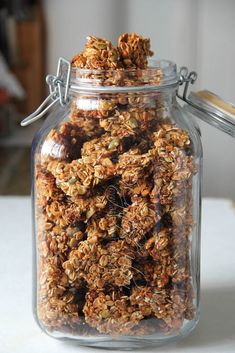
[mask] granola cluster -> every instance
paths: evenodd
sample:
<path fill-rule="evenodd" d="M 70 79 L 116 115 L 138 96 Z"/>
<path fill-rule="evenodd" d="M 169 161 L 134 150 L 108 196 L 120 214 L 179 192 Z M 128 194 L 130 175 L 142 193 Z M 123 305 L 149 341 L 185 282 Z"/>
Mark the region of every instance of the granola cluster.
<path fill-rule="evenodd" d="M 72 65 L 77 68 L 96 69 L 105 69 L 107 70 L 121 68 L 128 68 L 147 69 L 147 58 L 153 55 L 153 53 L 150 49 L 150 40 L 134 33 L 129 34 L 125 33 L 118 37 L 118 45 L 116 49 L 111 42 L 105 39 L 92 36 L 88 36 L 86 45 L 82 53 L 75 55 L 72 60 Z"/>
<path fill-rule="evenodd" d="M 116 48 L 109 40 L 93 36 L 87 36 L 87 42 L 83 51 L 83 52 L 76 54 L 72 59 L 71 63 L 76 72 L 75 73 L 76 77 L 80 79 L 81 83 L 88 82 L 92 85 L 115 86 L 137 86 L 145 84 L 159 84 L 162 76 L 162 71 L 158 68 L 149 70 L 148 63 L 148 58 L 154 55 L 150 48 L 150 39 L 133 33 L 129 34 L 125 33 L 119 36 Z M 118 97 L 119 102 L 125 103 L 126 98 L 124 94 Z M 103 101 L 103 103 L 112 105 L 113 101 L 109 98 L 108 102 Z M 102 107 L 97 109 L 97 113 L 102 113 Z M 88 117 L 93 116 L 89 113 Z M 80 118 L 83 115 L 79 114 Z"/>
<path fill-rule="evenodd" d="M 121 35 L 118 39 L 118 49 L 124 67 L 128 68 L 132 68 L 145 69 L 147 66 L 147 58 L 153 55 L 153 53 L 150 49 L 150 40 L 134 33 L 130 34 L 126 33 Z"/>
<path fill-rule="evenodd" d="M 72 62 L 73 66 L 81 68 L 98 69 L 115 69 L 119 67 L 119 54 L 117 49 L 113 47 L 112 43 L 107 40 L 102 38 L 98 38 L 94 36 L 87 37 L 87 42 L 84 50 L 81 54 L 77 54 L 77 55 L 73 57 Z"/>
<path fill-rule="evenodd" d="M 48 133 L 37 150 L 35 166 L 36 187 L 36 224 L 38 255 L 38 314 L 40 322 L 49 331 L 66 332 L 80 336 L 101 334 L 139 336 L 163 332 L 169 334 L 180 329 L 185 321 L 194 319 L 194 292 L 192 284 L 190 251 L 191 245 L 190 236 L 194 225 L 192 204 L 193 178 L 197 172 L 192 144 L 188 133 L 171 120 L 164 97 L 159 93 L 102 93 L 94 96 L 77 93 L 72 103 L 68 117 Z M 147 57 L 152 55 L 149 40 L 132 33 L 120 35 L 117 49 L 108 40 L 90 36 L 83 52 L 72 58 L 74 68 L 116 70 L 118 76 L 125 68 L 147 69 Z M 134 83 L 139 84 L 138 78 Z"/>

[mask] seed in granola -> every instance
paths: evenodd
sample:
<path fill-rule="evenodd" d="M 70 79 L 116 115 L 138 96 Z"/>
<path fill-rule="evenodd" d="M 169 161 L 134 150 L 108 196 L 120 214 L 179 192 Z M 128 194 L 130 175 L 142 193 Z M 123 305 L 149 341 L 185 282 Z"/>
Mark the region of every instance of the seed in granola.
<path fill-rule="evenodd" d="M 111 141 L 108 146 L 109 151 L 110 150 L 114 148 L 118 147 L 119 143 L 120 143 L 119 139 L 115 138 L 112 140 Z"/>
<path fill-rule="evenodd" d="M 132 118 L 131 117 L 128 123 L 130 127 L 134 129 L 138 127 L 138 123 L 136 119 Z"/>

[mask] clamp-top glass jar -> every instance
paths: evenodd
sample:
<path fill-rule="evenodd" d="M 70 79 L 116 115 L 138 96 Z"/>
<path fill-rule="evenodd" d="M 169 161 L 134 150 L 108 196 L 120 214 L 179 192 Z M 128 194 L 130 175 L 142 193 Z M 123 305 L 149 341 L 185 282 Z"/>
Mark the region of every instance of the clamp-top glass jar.
<path fill-rule="evenodd" d="M 194 80 L 193 76 L 178 76 L 175 64 L 169 61 L 152 62 L 147 70 L 102 71 L 73 69 L 69 80 L 69 62 L 61 60 L 57 76 L 48 79 L 51 89 L 52 105 L 59 100 L 64 106 L 59 105 L 51 113 L 35 137 L 33 144 L 33 196 L 35 244 L 35 279 L 34 310 L 36 319 L 41 328 L 53 337 L 78 340 L 78 344 L 103 347 L 131 348 L 161 344 L 185 336 L 196 326 L 199 314 L 200 201 L 202 149 L 198 129 L 177 102 L 176 95 L 179 84 L 184 80 L 188 82 Z M 35 117 L 31 116 L 23 124 L 40 117 L 43 112 Z"/>

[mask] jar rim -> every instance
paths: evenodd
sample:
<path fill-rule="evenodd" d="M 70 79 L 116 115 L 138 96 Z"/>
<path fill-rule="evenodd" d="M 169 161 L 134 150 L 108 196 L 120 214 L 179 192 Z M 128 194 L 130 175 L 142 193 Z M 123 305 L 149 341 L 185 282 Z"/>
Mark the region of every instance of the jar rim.
<path fill-rule="evenodd" d="M 179 77 L 176 64 L 172 61 L 163 59 L 161 60 L 156 60 L 152 59 L 148 62 L 149 66 L 145 69 L 117 69 L 113 70 L 76 68 L 72 67 L 70 81 L 70 89 L 75 91 L 79 90 L 88 91 L 119 91 L 139 91 L 152 89 L 153 90 L 160 90 L 167 87 L 176 86 L 179 84 Z"/>

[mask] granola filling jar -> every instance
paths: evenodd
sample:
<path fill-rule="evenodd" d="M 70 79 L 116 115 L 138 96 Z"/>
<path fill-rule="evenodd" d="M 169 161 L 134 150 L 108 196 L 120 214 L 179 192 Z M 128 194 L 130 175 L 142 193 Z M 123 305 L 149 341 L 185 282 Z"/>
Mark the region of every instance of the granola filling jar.
<path fill-rule="evenodd" d="M 44 331 L 56 338 L 77 340 L 79 344 L 115 349 L 154 346 L 174 340 L 186 335 L 196 326 L 199 314 L 200 195 L 202 150 L 198 130 L 177 102 L 176 94 L 179 83 L 179 76 L 174 62 L 163 60 L 150 62 L 149 66 L 144 68 L 107 69 L 99 70 L 73 66 L 68 79 L 66 66 L 60 65 L 61 80 L 48 80 L 51 88 L 57 85 L 58 90 L 51 89 L 51 96 L 62 104 L 54 108 L 35 137 L 33 144 L 33 199 L 35 243 L 35 278 L 34 311 L 37 322 Z"/>
<path fill-rule="evenodd" d="M 168 61 L 155 62 L 146 70 L 128 70 L 121 72 L 98 72 L 80 69 L 72 69 L 71 79 L 70 102 L 65 108 L 58 108 L 50 114 L 34 141 L 34 183 L 35 237 L 37 250 L 35 308 L 37 319 L 42 329 L 54 337 L 77 339 L 80 343 L 103 347 L 111 341 L 125 347 L 162 343 L 186 334 L 194 328 L 198 318 L 200 205 L 200 186 L 201 146 L 198 132 L 177 103 L 176 96 L 178 78 L 175 64 Z"/>
<path fill-rule="evenodd" d="M 44 332 L 55 338 L 75 340 L 81 345 L 114 349 L 132 349 L 149 346 L 155 346 L 183 338 L 197 325 L 199 314 L 201 179 L 202 153 L 200 130 L 192 116 L 196 116 L 235 138 L 235 106 L 207 90 L 187 94 L 189 84 L 196 80 L 196 72 L 189 72 L 184 66 L 178 73 L 175 63 L 165 60 L 149 62 L 148 57 L 153 55 L 148 39 L 133 33 L 119 35 L 117 48 L 107 39 L 90 36 L 82 53 L 77 54 L 70 62 L 60 57 L 56 76 L 47 76 L 50 94 L 35 112 L 21 122 L 24 126 L 40 118 L 51 108 L 51 112 L 34 139 L 32 149 L 32 187 L 34 238 L 34 295 L 33 307 L 35 319 Z M 183 108 L 177 103 L 177 97 L 186 102 Z M 179 86 L 184 84 L 184 92 L 180 95 Z"/>

